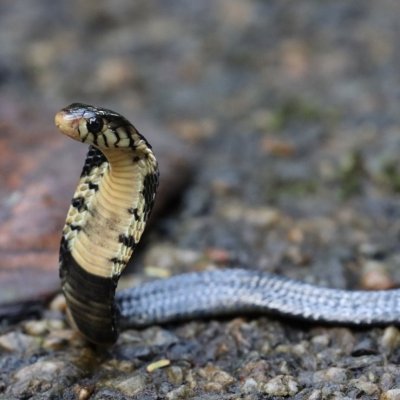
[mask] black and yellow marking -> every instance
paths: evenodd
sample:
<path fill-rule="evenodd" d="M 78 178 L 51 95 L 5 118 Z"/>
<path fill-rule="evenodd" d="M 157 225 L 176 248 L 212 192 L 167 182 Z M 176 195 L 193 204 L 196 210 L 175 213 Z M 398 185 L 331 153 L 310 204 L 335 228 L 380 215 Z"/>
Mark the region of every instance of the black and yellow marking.
<path fill-rule="evenodd" d="M 107 162 L 107 160 L 103 153 L 95 147 L 91 145 L 90 144 L 88 152 L 86 156 L 85 163 L 81 173 L 81 177 L 88 176 L 93 169 L 93 168 L 98 167 L 103 164 Z"/>
<path fill-rule="evenodd" d="M 84 197 L 80 196 L 73 198 L 71 204 L 74 207 L 79 211 L 81 211 L 85 209 L 86 205 L 85 206 L 85 201 Z"/>
<path fill-rule="evenodd" d="M 60 268 L 60 274 L 63 290 L 69 309 L 70 317 L 78 329 L 89 341 L 101 344 L 114 343 L 118 336 L 118 316 L 119 314 L 114 302 L 115 291 L 117 286 L 117 279 L 99 277 L 89 273 L 82 268 L 74 259 L 68 250 L 63 252 Z"/>
<path fill-rule="evenodd" d="M 138 213 L 138 209 L 136 208 L 130 207 L 132 208 L 128 208 L 128 213 L 134 216 L 134 217 L 136 221 L 140 221 L 140 217 Z"/>
<path fill-rule="evenodd" d="M 119 238 L 119 242 L 123 244 L 125 246 L 132 249 L 133 251 L 136 246 L 137 243 L 135 241 L 133 236 L 131 235 L 120 234 Z"/>
<path fill-rule="evenodd" d="M 64 292 L 71 317 L 78 329 L 91 341 L 97 343 L 110 343 L 117 339 L 117 312 L 114 302 L 115 291 L 120 274 L 127 264 L 143 232 L 147 220 L 153 206 L 155 194 L 158 184 L 158 166 L 149 144 L 125 118 L 112 111 L 76 103 L 59 112 L 56 117 L 56 124 L 62 132 L 76 140 L 84 141 L 90 145 L 79 183 L 68 214 L 60 249 L 60 273 Z"/>
<path fill-rule="evenodd" d="M 99 185 L 95 183 L 91 182 L 88 183 L 88 188 L 91 190 L 97 191 L 99 189 Z"/>
<path fill-rule="evenodd" d="M 143 188 L 143 194 L 145 201 L 145 206 L 143 211 L 144 215 L 144 221 L 147 221 L 153 207 L 155 198 L 155 193 L 158 186 L 159 179 L 159 175 L 158 170 L 155 172 L 150 172 L 144 177 Z"/>

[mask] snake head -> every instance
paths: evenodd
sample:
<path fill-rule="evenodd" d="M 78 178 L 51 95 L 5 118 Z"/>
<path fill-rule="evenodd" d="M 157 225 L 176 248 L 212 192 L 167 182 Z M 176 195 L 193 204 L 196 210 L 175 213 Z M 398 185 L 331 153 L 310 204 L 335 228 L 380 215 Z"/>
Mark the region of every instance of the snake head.
<path fill-rule="evenodd" d="M 129 121 L 119 114 L 110 110 L 80 103 L 74 103 L 59 111 L 55 117 L 55 124 L 62 133 L 78 141 L 93 145 L 100 149 L 119 148 L 135 148 L 137 140 L 146 141 L 129 122 Z"/>

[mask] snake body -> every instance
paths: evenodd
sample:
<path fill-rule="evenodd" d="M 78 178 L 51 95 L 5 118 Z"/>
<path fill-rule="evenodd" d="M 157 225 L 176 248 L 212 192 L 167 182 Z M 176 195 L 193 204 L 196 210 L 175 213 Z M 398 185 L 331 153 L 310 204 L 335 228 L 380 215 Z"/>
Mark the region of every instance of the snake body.
<path fill-rule="evenodd" d="M 91 342 L 102 344 L 114 343 L 118 336 L 119 328 L 138 327 L 186 319 L 244 313 L 272 313 L 315 321 L 362 325 L 400 323 L 400 290 L 376 291 L 349 291 L 319 287 L 270 274 L 240 269 L 230 269 L 183 274 L 168 279 L 154 281 L 115 293 L 118 280 L 142 234 L 152 209 L 158 184 L 158 165 L 150 144 L 127 119 L 113 111 L 79 103 L 74 103 L 57 113 L 55 119 L 57 127 L 65 134 L 76 140 L 89 144 L 89 149 L 78 186 L 69 209 L 60 244 L 60 275 L 70 319 L 79 331 Z"/>

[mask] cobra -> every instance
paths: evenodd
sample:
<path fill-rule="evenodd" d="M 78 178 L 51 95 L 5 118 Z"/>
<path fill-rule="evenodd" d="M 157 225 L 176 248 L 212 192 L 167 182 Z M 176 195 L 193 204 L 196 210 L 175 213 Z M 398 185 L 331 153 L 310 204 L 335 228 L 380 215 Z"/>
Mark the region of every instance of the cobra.
<path fill-rule="evenodd" d="M 89 145 L 89 149 L 77 188 L 67 215 L 60 246 L 60 276 L 70 319 L 75 326 L 89 341 L 100 344 L 110 344 L 116 341 L 120 328 L 139 327 L 188 319 L 247 313 L 265 313 L 283 315 L 314 321 L 354 325 L 398 324 L 400 320 L 400 290 L 376 291 L 348 291 L 315 286 L 266 273 L 242 269 L 228 269 L 184 274 L 163 280 L 158 280 L 135 287 L 116 292 L 118 280 L 141 237 L 152 209 L 158 184 L 158 164 L 150 144 L 126 118 L 111 110 L 78 103 L 74 103 L 57 113 L 55 119 L 56 125 L 63 134 Z"/>

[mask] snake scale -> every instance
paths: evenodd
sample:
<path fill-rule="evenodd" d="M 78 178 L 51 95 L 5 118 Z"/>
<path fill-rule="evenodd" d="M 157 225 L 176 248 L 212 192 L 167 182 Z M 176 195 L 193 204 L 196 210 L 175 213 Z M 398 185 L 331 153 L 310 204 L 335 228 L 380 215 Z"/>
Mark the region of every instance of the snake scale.
<path fill-rule="evenodd" d="M 63 134 L 90 146 L 77 188 L 67 215 L 60 246 L 60 275 L 70 321 L 91 343 L 110 344 L 117 340 L 119 329 L 127 327 L 140 327 L 180 320 L 233 314 L 254 313 L 271 313 L 315 321 L 362 325 L 400 323 L 400 290 L 376 291 L 349 291 L 319 287 L 270 274 L 240 269 L 229 269 L 182 274 L 168 279 L 154 281 L 135 287 L 116 292 L 118 280 L 140 239 L 152 209 L 158 184 L 158 165 L 151 146 L 129 121 L 119 114 L 113 111 L 79 103 L 74 103 L 58 112 L 55 118 L 56 125 Z"/>

